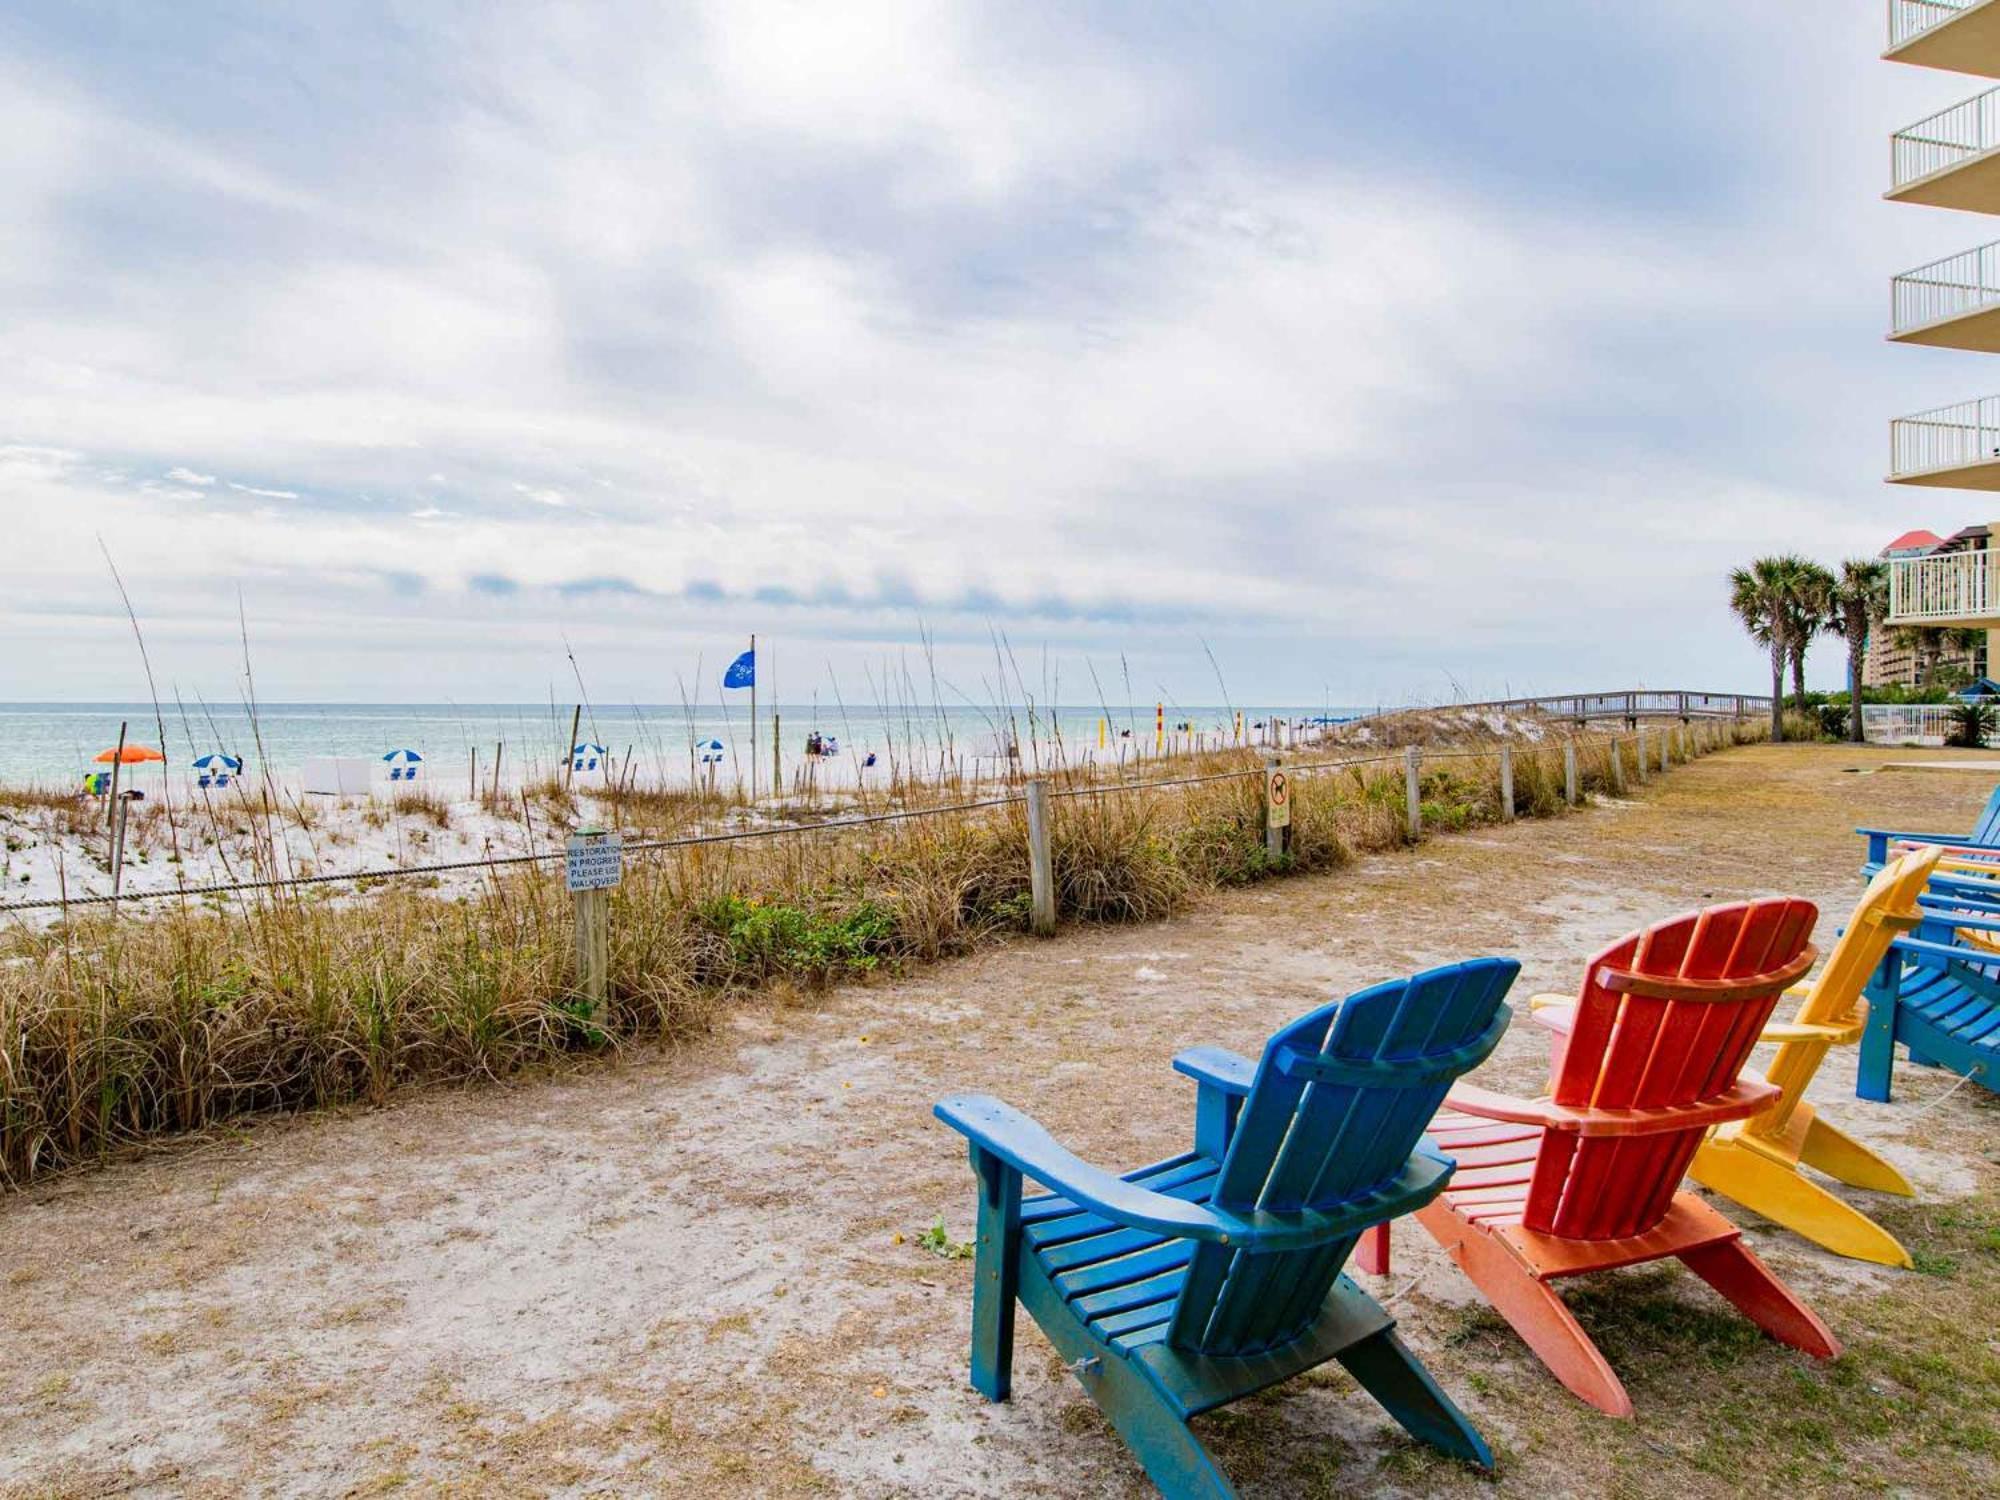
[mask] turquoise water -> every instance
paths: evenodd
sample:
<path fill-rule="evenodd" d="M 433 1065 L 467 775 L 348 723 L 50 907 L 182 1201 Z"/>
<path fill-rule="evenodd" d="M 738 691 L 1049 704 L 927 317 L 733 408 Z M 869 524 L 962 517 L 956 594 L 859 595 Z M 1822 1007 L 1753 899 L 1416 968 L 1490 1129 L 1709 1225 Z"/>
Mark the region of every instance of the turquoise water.
<path fill-rule="evenodd" d="M 95 753 L 116 744 L 122 720 L 131 742 L 164 749 L 173 775 L 183 776 L 194 757 L 215 750 L 237 755 L 283 779 L 295 776 L 306 757 L 324 755 L 379 757 L 393 749 L 414 748 L 425 757 L 432 780 L 465 779 L 476 747 L 483 779 L 490 774 L 496 743 L 508 778 L 555 768 L 567 743 L 572 704 L 262 704 L 252 721 L 243 706 L 164 705 L 158 719 L 151 704 L 83 703 L 0 703 L 0 784 L 70 786 L 90 767 Z M 998 757 L 1009 733 L 1003 712 L 957 707 L 904 714 L 806 704 L 778 706 L 785 764 L 796 765 L 810 730 L 837 737 L 843 756 L 869 753 L 929 765 L 950 752 L 969 762 Z M 622 764 L 629 752 L 643 781 L 688 779 L 692 745 L 715 738 L 723 742 L 722 776 L 746 774 L 751 752 L 747 697 L 741 706 L 688 710 L 678 705 L 603 706 L 586 711 L 579 739 L 604 744 Z M 1013 738 L 1050 744 L 1059 738 L 1070 756 L 1094 752 L 1104 708 L 1073 706 L 1037 712 L 1032 730 L 1025 710 L 1014 710 Z M 1106 730 L 1107 752 L 1116 755 L 1125 728 L 1150 753 L 1154 727 L 1154 704 L 1111 709 Z M 1168 706 L 1165 721 L 1227 739 L 1232 711 L 1216 705 Z M 1360 709 L 1294 706 L 1243 708 L 1245 723 L 1348 715 Z M 771 708 L 760 704 L 757 738 L 760 773 L 769 771 Z M 159 780 L 160 766 L 139 768 L 140 786 Z"/>

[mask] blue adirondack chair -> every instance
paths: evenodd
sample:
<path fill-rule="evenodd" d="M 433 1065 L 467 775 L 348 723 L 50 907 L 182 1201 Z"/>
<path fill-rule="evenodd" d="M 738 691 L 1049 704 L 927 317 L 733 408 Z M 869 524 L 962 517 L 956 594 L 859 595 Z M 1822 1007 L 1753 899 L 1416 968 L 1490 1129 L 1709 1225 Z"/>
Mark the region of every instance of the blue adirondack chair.
<path fill-rule="evenodd" d="M 1891 1099 L 1895 1044 L 1903 1043 L 1913 1064 L 1942 1066 L 2000 1093 L 2000 914 L 1992 904 L 1928 894 L 1920 899 L 1924 919 L 1912 933 L 1898 938 L 1866 989 L 1868 1011 L 1858 1059 L 1857 1096 L 1886 1103 Z"/>
<path fill-rule="evenodd" d="M 1871 878 L 1891 856 L 1892 844 L 1941 844 L 1956 849 L 1989 852 L 2000 858 L 2000 786 L 1996 786 L 1972 830 L 1966 834 L 1893 830 L 1864 827 L 1855 830 L 1867 840 L 1866 872 Z"/>
<path fill-rule="evenodd" d="M 1362 1231 L 1426 1204 L 1441 1191 L 1454 1166 L 1419 1141 L 1452 1081 L 1490 1054 L 1510 1019 L 1502 1000 L 1520 968 L 1514 961 L 1485 957 L 1376 986 L 1311 1012 L 1273 1035 L 1256 1065 L 1220 1048 L 1198 1048 L 1176 1057 L 1173 1067 L 1198 1082 L 1192 1150 L 1118 1177 L 1077 1159 L 1029 1117 L 986 1095 L 955 1095 L 936 1105 L 936 1116 L 967 1137 L 979 1194 L 971 1364 L 972 1385 L 994 1402 L 1009 1397 L 1016 1299 L 1025 1307 L 1167 1497 L 1227 1497 L 1235 1492 L 1188 1426 L 1189 1419 L 1335 1358 L 1412 1434 L 1465 1461 L 1491 1466 L 1488 1446 L 1394 1333 L 1394 1319 L 1341 1272 Z M 1053 1191 L 1023 1199 L 1024 1174 Z"/>

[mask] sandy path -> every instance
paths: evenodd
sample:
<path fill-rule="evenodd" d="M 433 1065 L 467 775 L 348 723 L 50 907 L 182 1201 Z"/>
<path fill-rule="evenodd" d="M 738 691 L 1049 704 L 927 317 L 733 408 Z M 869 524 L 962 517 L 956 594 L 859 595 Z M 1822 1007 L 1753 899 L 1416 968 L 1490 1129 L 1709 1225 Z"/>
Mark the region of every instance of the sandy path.
<path fill-rule="evenodd" d="M 1088 1158 L 1129 1165 L 1182 1148 L 1193 1091 L 1167 1069 L 1178 1047 L 1210 1041 L 1253 1051 L 1270 1028 L 1325 997 L 1400 971 L 1483 951 L 1515 953 L 1528 965 L 1515 995 L 1571 986 L 1579 957 L 1633 924 L 1703 900 L 1779 890 L 1815 897 L 1838 920 L 1857 891 L 1855 821 L 1963 828 L 1992 780 L 1951 773 L 1850 774 L 1897 756 L 1824 748 L 1720 755 L 1582 817 L 1453 837 L 1337 873 L 1232 893 L 1173 923 L 1011 944 L 920 974 L 790 1005 L 748 1002 L 709 1044 L 472 1092 L 415 1096 L 379 1110 L 276 1124 L 36 1188 L 0 1205 L 0 1486 L 26 1493 L 759 1493 L 960 1495 L 1146 1493 L 1140 1474 L 1025 1318 L 1013 1405 L 990 1409 L 963 1384 L 970 1265 L 929 1255 L 914 1240 L 940 1211 L 955 1238 L 970 1237 L 971 1189 L 960 1142 L 928 1117 L 941 1092 L 986 1087 L 1033 1111 Z M 1311 1487 L 1275 1456 L 1303 1447 L 1369 1465 L 1392 1443 L 1378 1411 L 1336 1375 L 1248 1403 L 1206 1430 L 1246 1493 L 1291 1494 Z M 1965 1090 L 1925 1117 L 1925 1150 L 1907 1138 L 1915 1106 L 1945 1091 L 1935 1074 L 1906 1078 L 1897 1106 L 1855 1103 L 1849 1064 L 1821 1082 L 1844 1116 L 1936 1195 L 1970 1190 L 1967 1146 L 1995 1115 Z M 1390 1284 L 1412 1343 L 1443 1358 L 1436 1323 L 1468 1288 L 1414 1233 Z M 1503 1491 L 1595 1493 L 1595 1480 L 1564 1471 L 1560 1444 L 1516 1430 L 1449 1377 L 1473 1417 L 1517 1452 Z M 1835 1294 L 1861 1273 L 1786 1236 L 1758 1235 L 1759 1249 L 1807 1290 Z M 1542 1041 L 1520 1023 L 1494 1063 L 1499 1083 L 1535 1086 Z M 1417 1489 L 1468 1483 L 1450 1472 L 1410 1482 Z"/>

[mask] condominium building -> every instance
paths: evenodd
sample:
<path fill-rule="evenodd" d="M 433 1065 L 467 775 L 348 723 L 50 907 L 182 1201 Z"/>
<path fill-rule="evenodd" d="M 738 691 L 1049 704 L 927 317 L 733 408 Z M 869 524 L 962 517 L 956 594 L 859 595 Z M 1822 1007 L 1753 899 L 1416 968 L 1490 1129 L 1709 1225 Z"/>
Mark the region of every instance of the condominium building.
<path fill-rule="evenodd" d="M 1973 524 L 1941 539 L 1912 532 L 1885 551 L 1890 573 L 1890 604 L 1880 669 L 1890 671 L 1898 627 L 1939 627 L 1992 632 L 2000 628 L 2000 549 L 1992 545 L 1987 524 Z M 1993 87 L 1894 133 L 1889 200 L 1992 216 L 2000 213 L 2000 87 Z M 1891 341 L 1978 352 L 2000 352 L 2000 240 L 1953 254 L 1898 275 L 1892 282 Z M 1894 484 L 1968 491 L 2000 492 L 2000 395 L 1973 398 L 1892 421 L 1889 481 Z M 2000 81 L 2000 0 L 1888 0 L 1889 60 Z M 1979 656 L 2000 661 L 2000 651 L 1987 650 Z"/>

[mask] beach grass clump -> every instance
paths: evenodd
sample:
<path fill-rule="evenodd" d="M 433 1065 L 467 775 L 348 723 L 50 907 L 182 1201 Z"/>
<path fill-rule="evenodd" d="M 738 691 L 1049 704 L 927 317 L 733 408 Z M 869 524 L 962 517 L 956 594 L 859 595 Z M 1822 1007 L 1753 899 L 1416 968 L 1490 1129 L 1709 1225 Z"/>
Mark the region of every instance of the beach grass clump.
<path fill-rule="evenodd" d="M 809 988 L 966 951 L 996 935 L 1026 931 L 1030 909 L 1026 814 L 1020 801 L 853 826 L 798 825 L 746 842 L 684 843 L 632 858 L 611 902 L 607 1011 L 597 1015 L 582 1001 L 575 961 L 572 905 L 556 865 L 492 867 L 478 886 L 448 899 L 401 881 L 359 895 L 334 884 L 165 900 L 119 918 L 100 906 L 75 908 L 51 926 L 0 929 L 0 1182 L 18 1183 L 149 1139 L 204 1130 L 245 1115 L 381 1099 L 400 1086 L 492 1080 L 598 1048 L 699 1034 L 731 999 L 773 982 Z M 1281 855 L 1267 852 L 1260 757 L 1244 751 L 1204 757 L 1198 780 L 1164 787 L 1095 778 L 1087 769 L 1050 772 L 1050 835 L 1059 917 L 1068 922 L 1140 922 L 1172 915 L 1210 891 L 1283 873 L 1320 870 L 1408 843 L 1402 755 L 1338 765 L 1294 758 L 1291 835 Z M 1498 757 L 1490 749 L 1427 757 L 1420 788 L 1427 831 L 1466 829 L 1500 820 Z M 1564 811 L 1561 746 L 1518 743 L 1512 748 L 1516 813 L 1538 817 Z M 554 833 L 583 808 L 553 779 L 528 791 Z M 704 802 L 661 798 L 645 814 L 689 828 Z M 1609 776 L 1602 751 L 1579 752 L 1587 785 Z M 274 814 L 245 807 L 246 827 L 268 827 Z"/>

